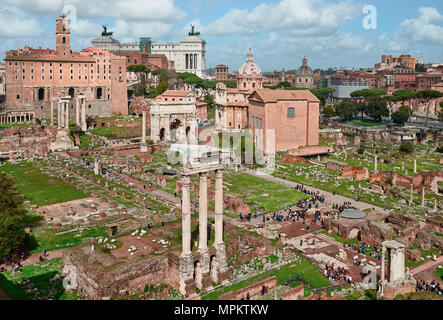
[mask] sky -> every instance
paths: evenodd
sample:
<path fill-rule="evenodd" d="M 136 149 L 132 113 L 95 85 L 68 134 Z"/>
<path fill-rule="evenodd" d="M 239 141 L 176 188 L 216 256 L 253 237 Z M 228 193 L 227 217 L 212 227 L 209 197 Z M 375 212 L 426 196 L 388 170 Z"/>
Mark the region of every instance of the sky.
<path fill-rule="evenodd" d="M 299 68 L 304 57 L 308 59 L 311 68 L 356 68 L 373 67 L 375 63 L 380 62 L 382 54 L 423 56 L 425 62 L 443 62 L 443 0 L 236 0 L 8 0 L 0 0 L 0 59 L 4 59 L 5 51 L 29 46 L 55 49 L 55 18 L 60 14 L 62 6 L 71 20 L 71 46 L 74 52 L 89 47 L 92 39 L 101 35 L 103 24 L 108 26 L 108 30 L 113 31 L 115 38 L 122 42 L 138 42 L 139 37 L 150 36 L 155 43 L 178 42 L 190 32 L 190 24 L 194 24 L 206 43 L 206 63 L 208 68 L 224 63 L 236 71 L 245 62 L 248 48 L 252 48 L 257 63 L 263 71 L 290 70 Z"/>

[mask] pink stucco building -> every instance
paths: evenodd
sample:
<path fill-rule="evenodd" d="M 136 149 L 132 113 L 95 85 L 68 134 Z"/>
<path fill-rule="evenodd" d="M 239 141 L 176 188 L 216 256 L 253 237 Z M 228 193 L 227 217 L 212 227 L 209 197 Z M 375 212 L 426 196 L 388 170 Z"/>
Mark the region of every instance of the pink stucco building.
<path fill-rule="evenodd" d="M 281 90 L 261 89 L 253 92 L 249 97 L 249 127 L 252 131 L 255 143 L 266 153 L 273 153 L 274 151 L 285 151 L 306 146 L 317 146 L 319 141 L 319 105 L 320 101 L 309 90 Z M 275 136 L 275 150 L 273 144 Z"/>

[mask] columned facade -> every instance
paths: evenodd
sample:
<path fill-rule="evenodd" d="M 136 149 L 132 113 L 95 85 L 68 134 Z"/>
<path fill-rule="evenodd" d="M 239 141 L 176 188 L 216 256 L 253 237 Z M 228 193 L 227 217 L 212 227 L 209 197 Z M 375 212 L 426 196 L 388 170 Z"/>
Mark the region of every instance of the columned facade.
<path fill-rule="evenodd" d="M 226 249 L 223 240 L 223 170 L 221 165 L 187 169 L 186 164 L 182 181 L 182 253 L 180 257 L 180 293 L 186 296 L 191 294 L 198 288 L 203 291 L 210 286 L 212 282 L 219 283 L 227 279 L 229 270 L 227 266 Z M 190 175 L 198 173 L 200 178 L 199 201 L 199 245 L 194 257 L 191 247 L 191 211 L 190 188 Z M 215 209 L 215 241 L 213 246 L 215 250 L 215 255 L 211 257 L 211 251 L 208 245 L 208 200 L 207 196 L 208 188 L 208 172 L 215 171 L 216 178 L 215 185 L 216 200 Z"/>

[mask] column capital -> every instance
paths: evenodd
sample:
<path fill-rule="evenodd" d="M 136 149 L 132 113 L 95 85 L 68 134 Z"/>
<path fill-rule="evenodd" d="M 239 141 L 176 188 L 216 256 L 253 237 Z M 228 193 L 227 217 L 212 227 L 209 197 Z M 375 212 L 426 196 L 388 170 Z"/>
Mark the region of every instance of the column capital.
<path fill-rule="evenodd" d="M 190 185 L 191 181 L 190 176 L 183 176 L 181 180 L 183 188 L 184 187 L 190 187 Z"/>
<path fill-rule="evenodd" d="M 222 179 L 223 177 L 223 169 L 219 169 L 217 170 L 216 171 L 216 178 L 218 179 Z"/>

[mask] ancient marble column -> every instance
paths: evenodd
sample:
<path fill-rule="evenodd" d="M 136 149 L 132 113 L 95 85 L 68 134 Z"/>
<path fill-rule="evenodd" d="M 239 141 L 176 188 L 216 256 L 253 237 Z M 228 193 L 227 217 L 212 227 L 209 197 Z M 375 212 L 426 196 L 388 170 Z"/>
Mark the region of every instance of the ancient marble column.
<path fill-rule="evenodd" d="M 207 236 L 207 222 L 208 216 L 207 185 L 207 173 L 201 173 L 200 176 L 199 204 L 199 251 L 205 254 L 208 250 L 207 241 L 208 241 Z"/>
<path fill-rule="evenodd" d="M 69 114 L 70 104 L 67 102 L 64 103 L 65 109 L 65 128 L 68 129 L 69 129 Z"/>
<path fill-rule="evenodd" d="M 222 276 L 227 270 L 226 250 L 223 238 L 223 213 L 224 209 L 223 196 L 223 170 L 216 170 L 215 187 L 215 241 L 214 245 L 216 249 L 216 272 L 211 273 L 213 281 L 217 283 L 223 281 Z"/>
<path fill-rule="evenodd" d="M 422 186 L 421 195 L 421 206 L 424 206 L 425 204 L 425 188 L 426 187 Z"/>
<path fill-rule="evenodd" d="M 182 222 L 183 220 L 182 227 L 182 255 L 187 255 L 192 254 L 191 247 L 191 213 L 190 190 L 190 176 L 184 176 L 182 182 Z"/>
<path fill-rule="evenodd" d="M 375 171 L 377 172 L 378 170 L 378 155 L 375 155 L 374 170 Z"/>
<path fill-rule="evenodd" d="M 381 270 L 381 277 L 380 282 L 383 283 L 385 279 L 385 259 L 386 251 L 386 247 L 382 245 L 382 254 L 381 259 L 382 257 Z"/>
<path fill-rule="evenodd" d="M 147 146 L 146 140 L 147 122 L 146 124 L 147 118 L 147 111 L 143 111 L 142 114 L 143 114 L 142 127 L 142 135 L 141 150 L 139 151 L 143 152 L 147 152 L 148 151 Z"/>
<path fill-rule="evenodd" d="M 418 173 L 417 172 L 417 160 L 414 159 L 414 174 Z"/>
<path fill-rule="evenodd" d="M 179 259 L 180 265 L 180 293 L 183 295 L 187 295 L 195 290 L 194 273 L 194 260 L 193 255 L 191 249 L 191 212 L 190 189 L 190 177 L 185 175 L 182 179 L 182 251 L 181 255 Z"/>
<path fill-rule="evenodd" d="M 208 247 L 208 210 L 207 191 L 208 193 L 207 184 L 207 173 L 201 173 L 200 176 L 199 204 L 199 246 L 198 251 L 200 254 L 200 266 L 199 273 L 196 278 L 196 283 L 198 288 L 203 289 L 208 287 L 211 285 L 210 272 L 210 255 Z"/>
<path fill-rule="evenodd" d="M 82 98 L 81 111 L 81 125 L 82 131 L 87 131 L 86 114 L 86 98 Z"/>
<path fill-rule="evenodd" d="M 80 102 L 80 98 L 78 97 L 77 96 L 76 103 L 76 124 L 79 125 L 80 123 L 80 105 L 79 107 Z"/>
<path fill-rule="evenodd" d="M 410 187 L 410 196 L 409 205 L 411 206 L 413 203 L 413 184 L 411 184 Z"/>
<path fill-rule="evenodd" d="M 61 112 L 60 118 L 61 128 L 64 128 L 65 126 L 65 104 L 64 102 L 60 102 L 60 106 Z"/>
<path fill-rule="evenodd" d="M 57 117 L 58 125 L 58 129 L 61 129 L 61 102 L 58 101 L 57 104 Z"/>

